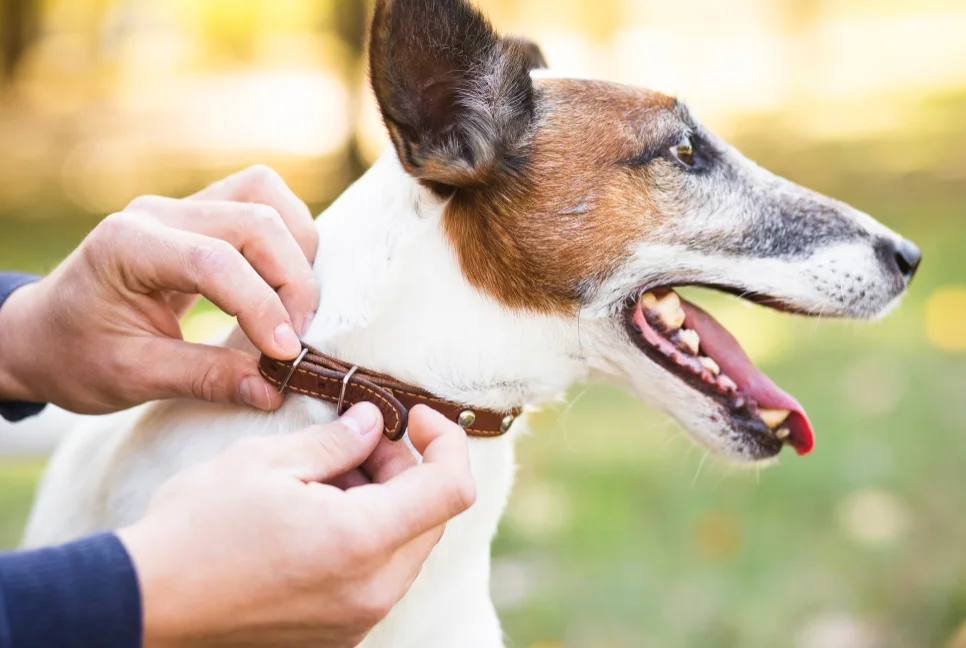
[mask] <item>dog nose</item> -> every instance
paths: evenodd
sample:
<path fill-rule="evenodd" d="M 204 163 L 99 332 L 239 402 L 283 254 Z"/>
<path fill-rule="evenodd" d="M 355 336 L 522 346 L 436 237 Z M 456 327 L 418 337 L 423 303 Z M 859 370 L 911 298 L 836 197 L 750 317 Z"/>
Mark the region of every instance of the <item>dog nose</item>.
<path fill-rule="evenodd" d="M 922 256 L 921 252 L 918 246 L 912 242 L 906 239 L 901 239 L 893 245 L 893 253 L 895 264 L 899 272 L 907 283 L 912 279 L 920 264 Z"/>

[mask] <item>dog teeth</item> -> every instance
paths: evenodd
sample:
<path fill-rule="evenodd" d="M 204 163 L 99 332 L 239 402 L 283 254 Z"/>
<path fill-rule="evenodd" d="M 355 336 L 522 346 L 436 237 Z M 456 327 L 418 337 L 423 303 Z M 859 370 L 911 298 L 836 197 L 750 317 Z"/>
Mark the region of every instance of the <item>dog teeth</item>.
<path fill-rule="evenodd" d="M 718 364 L 712 358 L 705 356 L 699 356 L 698 361 L 702 367 L 709 371 L 712 375 L 717 376 L 720 374 L 720 368 Z"/>
<path fill-rule="evenodd" d="M 685 314 L 681 307 L 680 299 L 674 291 L 670 291 L 658 300 L 651 311 L 655 313 L 658 319 L 671 331 L 675 331 L 681 328 L 685 319 Z"/>
<path fill-rule="evenodd" d="M 775 429 L 782 425 L 789 416 L 790 415 L 790 411 L 786 409 L 760 409 L 759 416 L 764 423 L 771 429 Z"/>
<path fill-rule="evenodd" d="M 719 385 L 726 391 L 737 391 L 737 385 L 729 376 L 725 375 L 720 375 L 718 378 Z"/>
<path fill-rule="evenodd" d="M 654 308 L 657 303 L 657 297 L 653 293 L 649 292 L 645 292 L 640 296 L 639 301 L 644 311 L 648 311 Z"/>
<path fill-rule="evenodd" d="M 696 331 L 689 329 L 681 329 L 677 335 L 677 341 L 692 355 L 696 356 L 699 352 L 700 338 Z"/>
<path fill-rule="evenodd" d="M 782 427 L 775 431 L 776 437 L 780 440 L 785 441 L 790 435 L 790 430 L 786 427 Z"/>

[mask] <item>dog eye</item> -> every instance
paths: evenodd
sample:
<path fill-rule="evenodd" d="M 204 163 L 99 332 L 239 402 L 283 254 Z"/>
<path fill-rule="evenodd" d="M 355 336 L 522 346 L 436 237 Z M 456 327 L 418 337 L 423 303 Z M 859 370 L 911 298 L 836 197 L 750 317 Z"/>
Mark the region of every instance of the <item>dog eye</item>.
<path fill-rule="evenodd" d="M 670 151 L 673 157 L 686 167 L 691 168 L 695 167 L 693 138 L 689 135 L 685 135 L 677 145 L 670 147 Z"/>

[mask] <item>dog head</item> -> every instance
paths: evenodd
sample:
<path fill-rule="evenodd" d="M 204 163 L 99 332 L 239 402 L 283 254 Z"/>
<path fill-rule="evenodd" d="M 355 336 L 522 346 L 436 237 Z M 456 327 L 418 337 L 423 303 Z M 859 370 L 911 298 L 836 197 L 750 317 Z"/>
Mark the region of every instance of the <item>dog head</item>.
<path fill-rule="evenodd" d="M 579 323 L 585 337 L 582 349 L 588 367 L 632 388 L 639 396 L 673 414 L 698 442 L 718 454 L 741 461 L 771 458 L 787 443 L 803 454 L 812 448 L 812 432 L 801 406 L 752 365 L 733 338 L 705 312 L 679 299 L 673 288 L 688 285 L 711 286 L 793 313 L 870 319 L 884 314 L 903 293 L 919 264 L 919 249 L 862 212 L 768 173 L 703 127 L 681 101 L 656 92 L 609 83 L 548 78 L 534 71 L 544 65 L 539 49 L 524 40 L 500 37 L 482 15 L 463 0 L 378 0 L 373 24 L 370 52 L 371 81 L 397 155 L 406 171 L 445 202 L 440 224 L 468 283 L 511 311 L 540 313 Z"/>

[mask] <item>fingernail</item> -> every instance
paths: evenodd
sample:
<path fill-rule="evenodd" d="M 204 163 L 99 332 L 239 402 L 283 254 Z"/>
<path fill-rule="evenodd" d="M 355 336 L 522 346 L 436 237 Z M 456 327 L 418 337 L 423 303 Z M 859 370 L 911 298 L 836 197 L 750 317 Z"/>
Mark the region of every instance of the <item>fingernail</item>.
<path fill-rule="evenodd" d="M 348 427 L 358 434 L 365 436 L 373 432 L 379 428 L 381 423 L 381 413 L 375 405 L 367 402 L 363 402 L 355 405 L 351 408 L 341 417 L 340 421 Z"/>
<path fill-rule="evenodd" d="M 264 380 L 254 376 L 248 376 L 242 380 L 239 386 L 239 394 L 242 400 L 247 404 L 258 409 L 265 410 L 270 410 L 272 403 L 268 385 Z"/>
<path fill-rule="evenodd" d="M 303 327 L 302 336 L 305 337 L 308 333 L 309 329 L 316 314 L 315 312 L 310 312 L 305 318 L 303 322 Z"/>
<path fill-rule="evenodd" d="M 297 355 L 301 349 L 301 343 L 290 324 L 281 324 L 274 330 L 274 338 L 279 350 L 286 354 L 293 356 Z"/>

